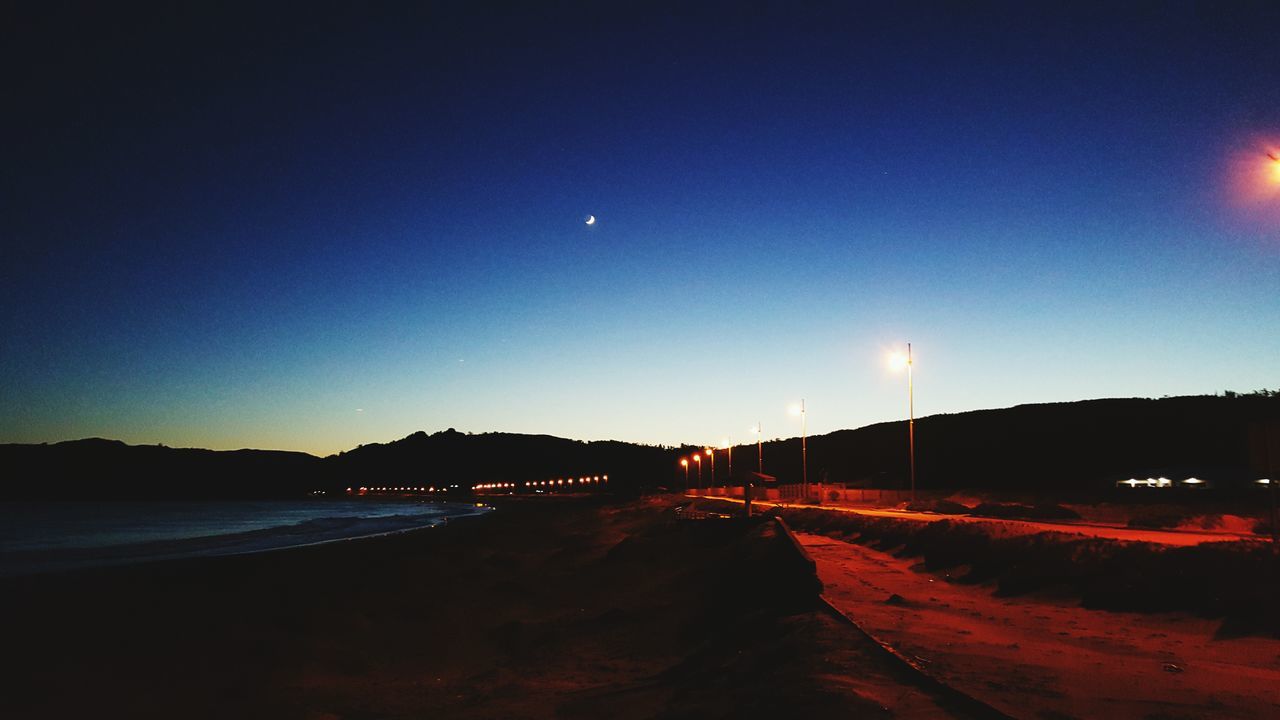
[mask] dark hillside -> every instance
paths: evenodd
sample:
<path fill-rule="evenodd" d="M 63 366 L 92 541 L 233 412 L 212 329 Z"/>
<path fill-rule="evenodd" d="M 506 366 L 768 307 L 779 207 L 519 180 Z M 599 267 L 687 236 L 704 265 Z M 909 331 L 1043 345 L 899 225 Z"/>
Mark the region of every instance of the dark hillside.
<path fill-rule="evenodd" d="M 429 435 L 421 431 L 391 443 L 367 445 L 324 459 L 329 475 L 349 484 L 433 485 L 456 484 L 465 487 L 481 483 L 526 481 L 583 476 L 609 475 L 611 487 L 617 489 L 634 487 L 668 471 L 672 453 L 664 448 L 613 441 L 586 442 L 550 436 L 503 433 L 463 434 L 451 429 Z"/>
<path fill-rule="evenodd" d="M 1251 477 L 1249 425 L 1280 419 L 1280 397 L 1273 395 L 1199 396 L 1156 399 L 1107 399 L 1035 405 L 925 417 L 916 419 L 917 483 L 922 488 L 982 487 L 995 489 L 1080 488 L 1111 487 L 1118 478 L 1184 471 L 1211 476 L 1229 485 L 1244 483 Z M 904 487 L 907 481 L 908 449 L 906 421 L 899 421 L 812 437 L 808 441 L 810 481 L 817 481 L 826 473 L 831 482 L 864 482 L 880 487 Z M 765 443 L 765 471 L 787 482 L 801 479 L 799 438 Z M 736 450 L 755 461 L 755 447 Z"/>
<path fill-rule="evenodd" d="M 429 434 L 418 432 L 391 443 L 366 445 L 322 459 L 302 453 L 253 450 L 222 451 L 127 445 L 117 441 L 93 439 L 42 445 L 0 445 L 0 498 L 140 498 L 295 497 L 313 490 L 339 491 L 357 486 L 409 486 L 458 484 L 462 490 L 476 484 L 609 475 L 609 489 L 626 492 L 684 485 L 677 459 L 698 448 L 676 449 L 614 441 L 585 442 L 549 436 L 502 433 L 467 434 L 450 430 Z M 1250 467 L 1250 427 L 1280 420 L 1280 395 L 1261 394 L 1150 399 L 1110 399 L 1035 405 L 925 417 L 916 421 L 918 488 L 973 488 L 1070 491 L 1113 487 L 1116 479 L 1133 476 L 1193 474 L 1213 480 L 1220 487 L 1245 487 L 1257 473 Z M 887 489 L 907 486 L 907 424 L 902 420 L 808 438 L 810 481 L 852 482 Z M 800 438 L 765 443 L 763 468 L 782 482 L 800 482 Z M 735 447 L 735 472 L 755 468 L 756 447 Z M 719 477 L 727 471 L 723 453 L 717 456 Z"/>
<path fill-rule="evenodd" d="M 666 471 L 671 453 L 663 448 L 612 441 L 584 442 L 548 436 L 493 433 L 470 435 L 450 430 L 429 435 L 419 432 L 391 443 L 367 445 L 323 459 L 304 453 L 255 450 L 220 451 L 129 445 L 119 441 L 92 439 L 37 445 L 0 445 L 0 499 L 198 499 L 299 497 L 317 489 L 337 493 L 355 485 L 459 485 L 463 491 L 478 483 L 509 482 L 608 474 L 610 489 L 625 491 Z"/>
<path fill-rule="evenodd" d="M 0 497 L 7 499 L 50 499 L 253 498 L 290 497 L 304 494 L 316 485 L 322 460 L 304 453 L 260 450 L 215 451 L 202 449 L 183 449 L 160 446 L 133 446 L 117 441 L 96 438 L 40 445 L 0 445 Z"/>

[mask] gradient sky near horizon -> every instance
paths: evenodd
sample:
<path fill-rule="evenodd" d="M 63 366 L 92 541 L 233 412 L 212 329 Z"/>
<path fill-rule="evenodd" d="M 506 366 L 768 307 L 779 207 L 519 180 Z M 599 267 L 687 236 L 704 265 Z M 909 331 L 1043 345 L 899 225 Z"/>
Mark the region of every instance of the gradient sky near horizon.
<path fill-rule="evenodd" d="M 119 10 L 112 3 L 5 11 L 6 154 L 0 213 L 0 442 L 39 442 L 98 436 L 179 446 L 280 448 L 325 454 L 422 430 L 506 431 L 657 443 L 747 441 L 757 420 L 768 438 L 800 433 L 787 405 L 806 398 L 810 435 L 906 416 L 905 378 L 886 369 L 887 353 L 914 343 L 917 416 L 1035 402 L 1280 388 L 1280 182 L 1267 178 L 1266 153 L 1280 149 L 1280 10 L 1275 3 L 625 3 L 458 3 L 392 9 L 315 2 L 286 9 L 226 3 Z"/>

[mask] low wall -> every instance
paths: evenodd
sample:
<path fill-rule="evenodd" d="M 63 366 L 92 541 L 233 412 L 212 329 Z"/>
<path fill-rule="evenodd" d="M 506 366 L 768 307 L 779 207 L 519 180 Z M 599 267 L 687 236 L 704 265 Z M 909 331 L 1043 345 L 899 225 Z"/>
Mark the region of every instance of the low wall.
<path fill-rule="evenodd" d="M 894 504 L 909 501 L 911 496 L 910 491 L 867 488 L 846 488 L 840 485 L 820 485 L 819 494 L 824 501 L 829 501 L 868 504 Z"/>

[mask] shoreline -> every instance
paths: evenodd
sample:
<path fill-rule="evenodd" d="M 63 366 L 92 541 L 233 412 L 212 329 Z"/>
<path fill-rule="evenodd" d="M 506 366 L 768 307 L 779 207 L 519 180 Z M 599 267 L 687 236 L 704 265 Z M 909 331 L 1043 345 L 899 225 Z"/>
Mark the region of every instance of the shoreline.
<path fill-rule="evenodd" d="M 516 717 L 613 718 L 756 717 L 883 714 L 885 707 L 937 718 L 953 716 L 935 698 L 885 666 L 817 603 L 818 580 L 766 521 L 677 521 L 674 497 L 626 500 L 589 497 L 503 501 L 482 523 L 467 515 L 443 533 L 411 532 L 269 553 L 196 558 L 44 576 L 0 579 L 0 615 L 10 654 L 25 661 L 0 679 L 0 716 L 40 719 L 95 716 L 145 718 L 260 718 L 311 720 Z"/>
<path fill-rule="evenodd" d="M 0 572 L 1 579 L 32 577 L 96 569 L 115 568 L 162 562 L 173 562 L 200 558 L 245 556 L 312 547 L 363 539 L 373 539 L 428 529 L 464 518 L 488 515 L 494 508 L 460 503 L 447 503 L 457 509 L 435 514 L 420 514 L 355 517 L 312 518 L 295 523 L 230 533 L 97 546 L 24 550 L 8 553 Z M 289 541 L 301 531 L 309 531 L 309 538 Z"/>
<path fill-rule="evenodd" d="M 185 557 L 233 557 L 308 548 L 331 544 L 396 536 L 449 525 L 455 521 L 487 515 L 496 509 L 491 507 L 478 508 L 466 513 L 436 517 L 428 524 L 357 535 L 348 536 L 280 546 L 223 553 L 212 555 L 182 556 L 174 559 L 181 559 Z"/>

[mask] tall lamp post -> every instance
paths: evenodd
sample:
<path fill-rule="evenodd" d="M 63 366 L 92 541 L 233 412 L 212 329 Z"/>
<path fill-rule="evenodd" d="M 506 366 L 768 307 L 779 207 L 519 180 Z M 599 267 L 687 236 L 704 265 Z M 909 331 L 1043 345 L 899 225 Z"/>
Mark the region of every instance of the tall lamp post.
<path fill-rule="evenodd" d="M 709 446 L 704 449 L 704 451 L 711 461 L 711 478 L 708 487 L 714 487 L 716 482 L 715 459 L 714 448 Z"/>
<path fill-rule="evenodd" d="M 809 486 L 807 478 L 807 419 L 804 399 L 802 398 L 797 409 L 794 406 L 791 413 L 800 415 L 802 422 L 802 489 L 807 502 L 809 495 Z"/>
<path fill-rule="evenodd" d="M 914 439 L 913 381 L 912 371 L 913 367 L 911 348 L 911 343 L 907 343 L 907 353 L 905 358 L 900 354 L 896 354 L 891 359 L 892 363 L 899 369 L 904 367 L 907 373 L 908 383 L 909 418 L 908 427 L 909 437 L 910 487 L 910 493 L 911 501 L 915 500 L 916 471 L 915 466 Z"/>
<path fill-rule="evenodd" d="M 907 373 L 908 381 L 909 411 L 909 447 L 910 465 L 911 499 L 915 502 L 916 478 L 916 468 L 914 448 L 914 415 L 913 392 L 913 364 L 911 352 L 911 345 L 908 341 Z"/>
<path fill-rule="evenodd" d="M 758 472 L 763 475 L 762 444 L 762 425 L 759 421 L 756 426 L 752 430 L 757 434 L 758 442 Z"/>
<path fill-rule="evenodd" d="M 724 445 L 727 450 L 727 463 L 728 461 L 727 472 L 730 477 L 728 482 L 732 483 L 732 449 L 733 447 L 731 437 L 726 437 L 724 440 Z"/>
<path fill-rule="evenodd" d="M 697 464 L 698 489 L 701 490 L 702 486 L 702 476 L 701 472 L 702 462 L 702 456 L 698 453 L 694 453 L 693 457 Z"/>
<path fill-rule="evenodd" d="M 689 462 L 687 458 L 681 458 L 680 463 L 683 467 L 684 471 L 686 487 L 686 493 L 689 488 L 689 481 L 688 468 Z"/>

